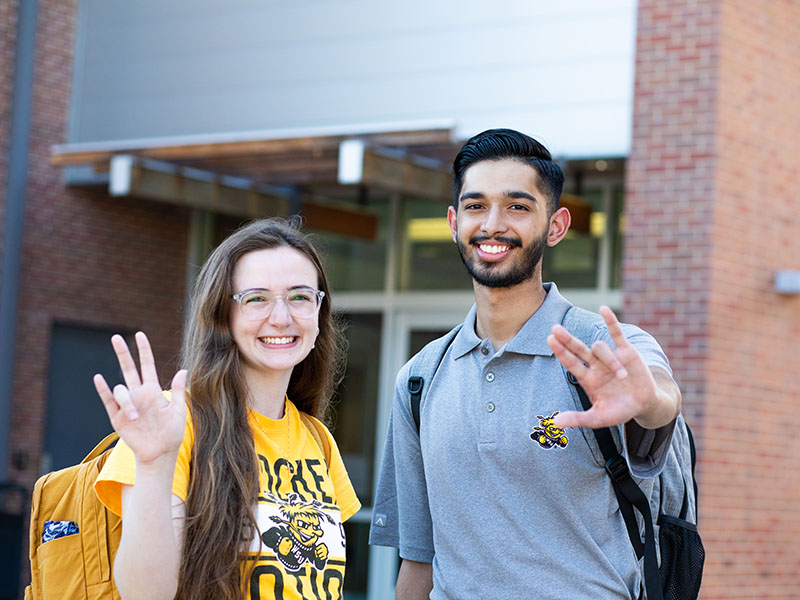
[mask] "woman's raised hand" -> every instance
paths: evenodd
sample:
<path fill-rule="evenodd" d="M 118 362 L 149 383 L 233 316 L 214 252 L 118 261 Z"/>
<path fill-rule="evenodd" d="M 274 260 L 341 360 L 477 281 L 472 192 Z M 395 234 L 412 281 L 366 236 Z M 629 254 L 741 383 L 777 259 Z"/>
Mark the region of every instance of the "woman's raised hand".
<path fill-rule="evenodd" d="M 152 349 L 145 334 L 138 331 L 135 336 L 141 367 L 141 375 L 137 369 L 135 362 L 125 341 L 120 335 L 114 335 L 111 340 L 126 384 L 115 386 L 113 393 L 102 375 L 96 374 L 93 379 L 97 391 L 105 407 L 112 425 L 125 443 L 130 447 L 140 464 L 149 464 L 157 462 L 162 458 L 174 461 L 184 436 L 186 415 L 185 392 L 187 374 L 186 370 L 178 370 L 172 381 L 172 401 L 168 401 L 162 392 L 157 375 Z"/>

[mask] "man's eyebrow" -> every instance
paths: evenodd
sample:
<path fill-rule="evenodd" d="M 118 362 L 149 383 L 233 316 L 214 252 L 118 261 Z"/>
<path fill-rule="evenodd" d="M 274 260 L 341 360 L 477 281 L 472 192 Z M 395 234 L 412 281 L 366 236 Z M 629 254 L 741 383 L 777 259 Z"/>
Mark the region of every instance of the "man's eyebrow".
<path fill-rule="evenodd" d="M 477 199 L 484 199 L 485 195 L 480 192 L 467 192 L 459 197 L 459 202 L 462 202 L 466 200 Z"/>
<path fill-rule="evenodd" d="M 510 190 L 505 192 L 505 196 L 510 198 L 521 199 L 527 199 L 537 204 L 538 199 L 529 193 L 521 190 Z"/>
<path fill-rule="evenodd" d="M 522 190 L 508 190 L 503 193 L 503 195 L 508 198 L 519 199 L 526 199 L 538 204 L 538 199 L 534 196 L 527 192 Z M 467 192 L 460 196 L 459 201 L 460 202 L 473 199 L 485 199 L 485 194 L 475 191 L 477 192 Z"/>

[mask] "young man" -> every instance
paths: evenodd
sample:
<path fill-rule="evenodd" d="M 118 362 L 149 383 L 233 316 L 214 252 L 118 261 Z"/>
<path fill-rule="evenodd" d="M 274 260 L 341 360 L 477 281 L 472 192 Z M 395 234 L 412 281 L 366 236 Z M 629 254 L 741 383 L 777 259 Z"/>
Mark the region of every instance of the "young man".
<path fill-rule="evenodd" d="M 455 201 L 447 212 L 453 239 L 473 282 L 476 301 L 434 375 L 422 405 L 419 432 L 411 413 L 407 384 L 409 363 L 399 373 L 377 492 L 370 543 L 398 547 L 402 561 L 396 589 L 397 599 L 556 598 L 639 598 L 641 582 L 637 562 L 602 456 L 589 427 L 611 427 L 622 442 L 622 453 L 647 494 L 661 468 L 680 406 L 680 393 L 661 348 L 651 336 L 636 327 L 619 323 L 608 307 L 600 309 L 606 326 L 596 326 L 590 348 L 559 325 L 570 305 L 553 284 L 541 282 L 542 252 L 562 241 L 571 223 L 568 209 L 558 206 L 564 175 L 547 150 L 535 140 L 516 131 L 499 129 L 480 133 L 466 142 L 454 161 Z M 562 365 L 576 376 L 594 404 L 589 411 L 577 411 Z"/>

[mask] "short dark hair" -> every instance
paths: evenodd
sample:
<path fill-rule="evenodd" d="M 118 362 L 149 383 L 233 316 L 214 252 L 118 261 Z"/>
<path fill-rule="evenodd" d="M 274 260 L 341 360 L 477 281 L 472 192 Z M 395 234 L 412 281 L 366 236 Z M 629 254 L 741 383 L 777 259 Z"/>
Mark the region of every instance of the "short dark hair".
<path fill-rule="evenodd" d="M 474 136 L 465 142 L 453 162 L 454 184 L 454 207 L 457 211 L 465 171 L 475 163 L 487 160 L 516 159 L 532 167 L 539 177 L 544 192 L 548 195 L 549 207 L 551 215 L 558 208 L 564 181 L 564 175 L 561 168 L 553 159 L 546 147 L 532 137 L 511 129 L 489 129 Z"/>

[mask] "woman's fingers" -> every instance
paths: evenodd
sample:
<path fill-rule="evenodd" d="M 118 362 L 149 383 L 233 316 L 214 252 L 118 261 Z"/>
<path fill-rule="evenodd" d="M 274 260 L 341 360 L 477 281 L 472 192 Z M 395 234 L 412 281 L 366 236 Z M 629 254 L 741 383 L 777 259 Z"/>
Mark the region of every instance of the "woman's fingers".
<path fill-rule="evenodd" d="M 171 383 L 172 397 L 172 408 L 180 413 L 185 421 L 186 402 L 185 401 L 185 393 L 187 377 L 187 371 L 183 369 L 177 372 L 173 378 Z"/>
<path fill-rule="evenodd" d="M 126 385 L 130 388 L 138 387 L 142 383 L 134 361 L 129 349 L 124 339 L 120 335 L 116 334 L 111 339 L 112 345 L 117 356 L 118 360 Z"/>
<path fill-rule="evenodd" d="M 147 337 L 143 332 L 136 332 L 135 339 L 137 344 L 141 369 L 141 378 L 144 383 L 154 383 L 158 386 L 158 378 L 153 353 Z"/>
<path fill-rule="evenodd" d="M 110 420 L 113 420 L 119 411 L 119 407 L 114 397 L 112 392 L 104 378 L 101 374 L 95 374 L 93 378 L 93 382 L 96 390 L 106 410 Z"/>
<path fill-rule="evenodd" d="M 137 410 L 132 400 L 128 388 L 125 386 L 120 384 L 114 387 L 113 394 L 114 398 L 120 409 L 127 418 L 132 421 L 137 419 L 139 415 Z"/>

